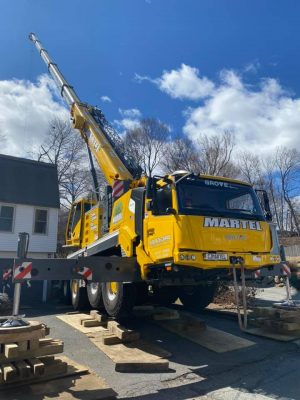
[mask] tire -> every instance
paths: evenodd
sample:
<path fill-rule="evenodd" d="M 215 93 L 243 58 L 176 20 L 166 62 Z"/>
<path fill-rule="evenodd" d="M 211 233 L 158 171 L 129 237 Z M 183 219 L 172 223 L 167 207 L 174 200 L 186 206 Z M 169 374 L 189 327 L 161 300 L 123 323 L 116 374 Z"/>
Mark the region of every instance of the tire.
<path fill-rule="evenodd" d="M 154 293 L 152 298 L 152 302 L 159 305 L 164 306 L 169 306 L 175 302 L 178 298 L 179 292 L 178 287 L 169 286 L 165 286 L 167 287 L 155 288 Z"/>
<path fill-rule="evenodd" d="M 183 286 L 179 291 L 179 298 L 183 305 L 187 310 L 194 311 L 201 311 L 211 303 L 213 299 L 216 292 L 217 287 L 216 283 L 211 285 L 202 286 L 204 285 L 194 286 Z"/>
<path fill-rule="evenodd" d="M 102 283 L 102 291 L 103 303 L 106 311 L 108 315 L 117 319 L 122 319 L 130 317 L 132 309 L 135 303 L 136 297 L 136 290 L 135 285 L 131 283 L 113 282 Z"/>
<path fill-rule="evenodd" d="M 102 293 L 101 283 L 97 282 L 92 282 L 87 285 L 87 292 L 88 300 L 90 304 L 91 307 L 95 309 L 99 309 L 103 308 L 103 304 Z"/>
<path fill-rule="evenodd" d="M 79 280 L 73 280 L 70 282 L 71 288 L 70 286 L 71 294 L 71 299 L 74 310 L 85 310 L 88 306 L 88 300 L 86 287 L 79 286 Z"/>

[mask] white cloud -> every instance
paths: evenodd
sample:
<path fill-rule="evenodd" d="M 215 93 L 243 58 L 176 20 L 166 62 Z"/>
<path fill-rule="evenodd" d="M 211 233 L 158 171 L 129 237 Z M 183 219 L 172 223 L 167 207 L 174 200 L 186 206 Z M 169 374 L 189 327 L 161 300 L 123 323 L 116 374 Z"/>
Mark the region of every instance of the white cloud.
<path fill-rule="evenodd" d="M 257 89 L 248 85 L 234 71 L 222 71 L 220 83 L 206 100 L 196 108 L 190 108 L 185 111 L 186 119 L 184 131 L 190 138 L 195 139 L 201 134 L 215 135 L 227 129 L 234 133 L 238 147 L 252 150 L 258 153 L 271 153 L 276 146 L 284 145 L 290 147 L 294 146 L 300 149 L 299 135 L 300 121 L 300 98 L 293 98 L 291 94 L 284 90 L 278 81 L 274 79 L 262 79 Z"/>
<path fill-rule="evenodd" d="M 68 118 L 69 113 L 65 107 L 55 97 L 56 85 L 47 75 L 40 75 L 35 83 L 23 80 L 4 80 L 0 81 L 0 134 L 5 136 L 6 140 L 1 142 L 0 153 L 3 153 L 18 156 L 26 156 L 35 147 L 41 144 L 45 137 L 50 121 L 56 117 Z"/>
<path fill-rule="evenodd" d="M 282 87 L 278 80 L 270 78 L 260 79 L 256 85 L 250 85 L 245 80 L 244 73 L 256 73 L 261 66 L 257 60 L 243 67 L 242 73 L 232 70 L 221 70 L 218 80 L 212 81 L 205 77 L 200 77 L 198 69 L 184 64 L 177 70 L 163 71 L 161 77 L 154 79 L 147 76 L 135 75 L 135 80 L 140 83 L 144 81 L 149 81 L 173 98 L 193 100 L 198 101 L 198 106 L 186 108 L 183 113 L 186 118 L 183 130 L 192 140 L 196 140 L 201 134 L 213 135 L 221 133 L 225 130 L 230 130 L 235 136 L 238 148 L 250 149 L 258 153 L 271 153 L 278 146 L 296 147 L 300 150 L 299 132 L 300 128 L 300 98 L 296 98 L 289 92 Z"/>
<path fill-rule="evenodd" d="M 118 130 L 122 132 L 133 129 L 139 126 L 140 122 L 141 121 L 139 121 L 142 116 L 142 115 L 141 111 L 136 108 L 126 109 L 121 109 L 120 107 L 118 111 L 123 118 L 119 120 L 114 120 L 114 123 Z"/>
<path fill-rule="evenodd" d="M 103 102 L 107 102 L 111 103 L 112 101 L 110 97 L 108 96 L 101 96 L 101 98 L 100 98 Z"/>
<path fill-rule="evenodd" d="M 195 100 L 203 99 L 210 95 L 214 89 L 214 83 L 206 77 L 199 77 L 199 69 L 183 64 L 178 70 L 164 71 L 161 77 L 155 79 L 137 74 L 135 74 L 135 80 L 140 83 L 145 80 L 147 80 L 157 85 L 161 91 L 165 92 L 173 98 Z"/>
<path fill-rule="evenodd" d="M 127 109 L 123 109 L 119 108 L 119 110 L 118 110 L 121 115 L 125 117 L 136 118 L 140 118 L 142 114 L 141 114 L 140 110 L 139 110 L 136 108 Z"/>

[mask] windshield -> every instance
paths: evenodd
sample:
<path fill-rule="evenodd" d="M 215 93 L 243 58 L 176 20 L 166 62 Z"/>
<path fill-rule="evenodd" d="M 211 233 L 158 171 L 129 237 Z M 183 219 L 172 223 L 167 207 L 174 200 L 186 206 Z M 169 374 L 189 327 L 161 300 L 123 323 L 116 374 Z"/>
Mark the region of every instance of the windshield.
<path fill-rule="evenodd" d="M 180 214 L 220 216 L 226 217 L 265 220 L 265 218 L 257 197 L 252 187 L 246 185 L 230 182 L 192 177 L 188 177 L 177 184 L 177 194 Z"/>

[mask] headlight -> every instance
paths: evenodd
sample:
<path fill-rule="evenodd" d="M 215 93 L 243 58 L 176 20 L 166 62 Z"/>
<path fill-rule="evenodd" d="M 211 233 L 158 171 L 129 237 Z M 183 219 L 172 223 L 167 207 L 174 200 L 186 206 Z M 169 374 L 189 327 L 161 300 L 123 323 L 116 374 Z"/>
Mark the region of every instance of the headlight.
<path fill-rule="evenodd" d="M 228 260 L 228 255 L 224 253 L 205 253 L 203 254 L 204 260 L 209 261 L 224 261 Z"/>

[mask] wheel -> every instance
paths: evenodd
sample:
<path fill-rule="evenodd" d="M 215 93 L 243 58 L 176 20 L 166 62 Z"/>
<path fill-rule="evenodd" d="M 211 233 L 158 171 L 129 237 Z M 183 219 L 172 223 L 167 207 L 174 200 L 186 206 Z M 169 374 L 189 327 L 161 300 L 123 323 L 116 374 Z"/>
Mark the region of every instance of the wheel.
<path fill-rule="evenodd" d="M 80 286 L 80 281 L 78 280 L 72 280 L 71 283 L 71 295 L 72 305 L 75 311 L 76 310 L 82 310 L 87 308 L 88 306 L 88 300 L 86 287 Z"/>
<path fill-rule="evenodd" d="M 103 307 L 103 301 L 102 296 L 101 283 L 97 282 L 92 282 L 87 285 L 87 292 L 88 300 L 92 308 L 98 309 Z"/>
<path fill-rule="evenodd" d="M 164 287 L 154 289 L 154 293 L 152 298 L 152 302 L 163 306 L 168 306 L 174 303 L 177 299 L 179 294 L 178 287 L 168 286 Z"/>
<path fill-rule="evenodd" d="M 186 309 L 193 311 L 201 311 L 211 303 L 214 297 L 217 287 L 218 286 L 214 284 L 210 284 L 212 285 L 208 285 L 202 286 L 204 285 L 194 286 L 183 286 L 179 291 L 179 298 L 182 303 Z"/>
<path fill-rule="evenodd" d="M 135 285 L 131 283 L 112 282 L 101 283 L 102 291 L 103 302 L 105 309 L 109 316 L 119 319 L 126 318 L 130 316 L 132 309 L 135 303 L 136 295 Z"/>

